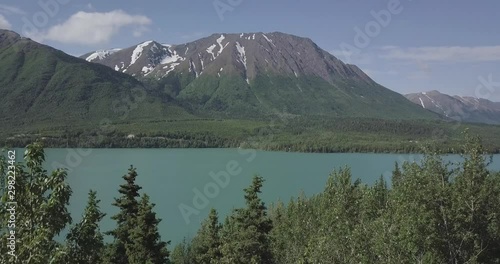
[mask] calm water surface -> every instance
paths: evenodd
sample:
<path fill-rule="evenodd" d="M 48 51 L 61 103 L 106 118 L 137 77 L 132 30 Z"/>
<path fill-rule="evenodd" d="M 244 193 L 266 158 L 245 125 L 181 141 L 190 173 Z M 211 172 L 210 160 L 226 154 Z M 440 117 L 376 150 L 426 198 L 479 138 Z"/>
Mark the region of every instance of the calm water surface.
<path fill-rule="evenodd" d="M 137 182 L 156 205 L 155 210 L 162 221 L 159 228 L 163 239 L 172 241 L 171 248 L 185 237 L 189 238 L 194 235 L 212 207 L 218 209 L 221 219 L 233 209 L 244 205 L 243 189 L 250 184 L 253 175 L 258 174 L 265 178 L 262 196 L 265 202 L 269 204 L 278 200 L 286 201 L 303 191 L 307 196 L 322 191 L 329 174 L 333 169 L 350 166 L 354 178 L 360 178 L 363 183 L 371 184 L 382 174 L 388 179 L 396 161 L 401 162 L 408 160 L 419 160 L 422 156 L 405 154 L 312 154 L 256 151 L 229 149 L 93 149 L 82 152 L 81 158 L 75 158 L 71 153 L 75 150 L 65 149 L 47 149 L 47 168 L 66 166 L 70 168 L 69 181 L 73 191 L 70 208 L 74 222 L 79 221 L 87 200 L 87 194 L 90 189 L 96 190 L 101 201 L 101 207 L 107 214 L 102 223 L 102 231 L 107 231 L 113 228 L 114 223 L 109 217 L 118 211 L 111 205 L 113 198 L 119 196 L 118 186 L 124 182 L 121 176 L 127 173 L 127 169 L 132 165 L 137 168 L 138 175 Z M 210 175 L 230 175 L 228 184 L 223 189 Z M 495 155 L 491 169 L 500 170 L 500 155 Z M 450 160 L 459 160 L 459 156 L 448 156 Z M 180 207 L 185 210 L 185 215 L 181 213 Z"/>

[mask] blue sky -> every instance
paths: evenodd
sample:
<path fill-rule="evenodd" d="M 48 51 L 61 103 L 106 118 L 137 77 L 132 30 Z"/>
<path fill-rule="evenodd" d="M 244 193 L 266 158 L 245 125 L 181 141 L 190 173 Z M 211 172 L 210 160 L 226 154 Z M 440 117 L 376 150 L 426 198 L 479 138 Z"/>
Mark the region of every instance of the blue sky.
<path fill-rule="evenodd" d="M 380 84 L 401 93 L 437 90 L 454 95 L 465 95 L 485 98 L 500 102 L 500 17 L 496 14 L 500 9 L 500 1 L 488 0 L 477 2 L 462 0 L 433 1 L 429 0 L 384 0 L 370 1 L 348 0 L 178 0 L 106 1 L 49 0 L 31 1 L 3 0 L 0 5 L 0 28 L 9 28 L 42 43 L 55 47 L 73 55 L 80 55 L 92 50 L 131 46 L 146 40 L 153 39 L 163 43 L 176 44 L 183 43 L 216 33 L 265 32 L 279 31 L 311 38 L 322 48 L 332 53 L 345 62 L 356 64 Z M 382 14 L 379 20 L 373 14 Z M 366 37 L 360 40 L 362 34 Z"/>

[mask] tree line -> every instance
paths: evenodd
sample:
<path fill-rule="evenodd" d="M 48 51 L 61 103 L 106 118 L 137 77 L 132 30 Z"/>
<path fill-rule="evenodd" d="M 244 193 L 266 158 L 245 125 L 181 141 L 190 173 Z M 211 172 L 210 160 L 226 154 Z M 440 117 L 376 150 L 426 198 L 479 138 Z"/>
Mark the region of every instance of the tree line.
<path fill-rule="evenodd" d="M 407 162 L 395 165 L 390 182 L 382 177 L 372 186 L 353 179 L 350 168 L 340 168 L 332 172 L 322 192 L 309 197 L 302 194 L 286 202 L 279 201 L 267 206 L 260 197 L 265 180 L 257 175 L 244 191 L 245 205 L 221 219 L 213 207 L 193 238 L 182 242 L 169 250 L 169 242 L 160 238 L 154 205 L 146 194 L 139 195 L 141 188 L 135 182 L 137 175 L 135 168 L 131 167 L 119 188 L 120 195 L 113 203 L 120 211 L 112 217 L 117 226 L 109 232 L 100 232 L 99 223 L 106 214 L 100 210 L 97 194 L 91 190 L 81 222 L 71 225 L 71 217 L 67 208 L 72 189 L 66 182 L 67 172 L 59 169 L 49 173 L 41 168 L 45 157 L 41 143 L 28 145 L 23 164 L 16 164 L 17 225 L 17 259 L 9 259 L 5 245 L 1 247 L 0 263 L 97 263 L 133 264 L 138 263 L 210 264 L 217 263 L 231 264 L 348 263 L 500 263 L 500 173 L 488 169 L 489 162 L 479 138 L 467 135 L 462 151 L 463 159 L 459 164 L 446 163 L 437 152 L 429 150 L 421 162 Z M 70 230 L 64 242 L 57 242 L 55 238 L 67 226 Z M 2 227 L 7 227 L 8 214 L 3 205 L 0 217 Z M 5 175 L 6 163 L 0 161 L 0 175 Z M 1 240 L 6 241 L 9 234 L 2 228 Z M 106 235 L 113 237 L 111 243 L 103 243 Z M 3 194 L 2 202 L 8 198 Z"/>
<path fill-rule="evenodd" d="M 177 121 L 157 121 L 159 128 L 149 125 L 139 126 L 125 123 L 89 129 L 68 126 L 57 131 L 35 130 L 28 134 L 6 134 L 0 131 L 0 146 L 23 147 L 41 137 L 45 147 L 98 148 L 252 148 L 263 150 L 322 153 L 362 152 L 367 153 L 421 153 L 421 144 L 433 144 L 441 151 L 447 153 L 460 153 L 462 138 L 460 133 L 466 125 L 474 133 L 483 137 L 487 153 L 500 153 L 500 137 L 498 132 L 499 126 L 475 124 L 462 124 L 458 122 L 415 120 L 401 120 L 362 118 L 337 118 L 322 116 L 295 116 L 288 117 L 245 120 L 201 119 Z M 132 136 L 129 131 L 135 131 Z"/>

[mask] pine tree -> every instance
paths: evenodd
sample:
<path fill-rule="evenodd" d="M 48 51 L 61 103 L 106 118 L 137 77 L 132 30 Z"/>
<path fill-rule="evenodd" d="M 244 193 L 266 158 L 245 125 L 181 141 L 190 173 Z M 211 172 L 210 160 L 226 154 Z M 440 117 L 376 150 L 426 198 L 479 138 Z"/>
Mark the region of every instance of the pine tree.
<path fill-rule="evenodd" d="M 174 264 L 193 264 L 194 262 L 193 257 L 191 252 L 192 252 L 190 243 L 187 242 L 184 238 L 183 241 L 174 247 L 174 248 L 171 254 L 171 263 Z"/>
<path fill-rule="evenodd" d="M 222 255 L 221 262 L 225 264 L 236 263 L 235 260 L 237 258 L 238 252 L 237 253 L 238 247 L 231 244 L 238 240 L 237 235 L 238 231 L 235 222 L 235 211 L 231 215 L 227 215 L 222 226 L 221 233 L 221 251 Z"/>
<path fill-rule="evenodd" d="M 220 235 L 221 225 L 218 220 L 218 216 L 216 210 L 212 208 L 207 219 L 203 222 L 201 227 L 196 236 L 192 241 L 192 247 L 194 258 L 193 264 L 212 264 L 219 263 L 221 258 L 221 244 Z"/>
<path fill-rule="evenodd" d="M 144 193 L 140 202 L 137 216 L 133 223 L 134 223 L 134 228 L 130 230 L 130 238 L 129 236 L 130 243 L 126 245 L 126 250 L 128 258 L 130 264 L 162 264 L 169 263 L 168 257 L 170 256 L 166 246 L 171 242 L 166 242 L 162 241 L 158 231 L 158 225 L 161 221 L 161 219 L 157 219 L 156 215 L 153 211 L 155 204 L 150 203 L 149 196 Z"/>
<path fill-rule="evenodd" d="M 68 247 L 69 255 L 68 257 L 71 259 L 71 263 L 82 264 L 88 264 L 101 263 L 102 255 L 102 251 L 104 246 L 103 237 L 99 229 L 99 223 L 106 215 L 99 210 L 99 204 L 100 200 L 97 199 L 95 191 L 90 191 L 87 205 L 84 212 L 82 220 L 79 223 L 72 227 L 67 236 L 66 245 Z"/>
<path fill-rule="evenodd" d="M 105 262 L 117 264 L 125 264 L 129 263 L 126 252 L 126 245 L 130 244 L 130 232 L 134 227 L 134 220 L 138 212 L 138 203 L 137 198 L 140 196 L 139 191 L 143 187 L 138 186 L 135 182 L 137 176 L 136 169 L 131 166 L 127 175 L 122 177 L 127 183 L 120 185 L 119 193 L 122 195 L 118 198 L 115 198 L 113 205 L 119 208 L 120 210 L 117 215 L 110 217 L 118 223 L 115 229 L 105 234 L 112 235 L 114 238 L 113 244 L 107 246 L 107 249 L 105 255 Z"/>
<path fill-rule="evenodd" d="M 272 222 L 267 216 L 267 209 L 264 203 L 259 197 L 264 180 L 261 176 L 255 176 L 251 186 L 245 189 L 245 194 L 246 208 L 236 209 L 233 215 L 227 220 L 227 224 L 232 226 L 224 240 L 223 249 L 222 248 L 223 256 L 222 263 L 243 264 L 272 263 L 272 257 L 269 236 L 269 234 L 272 229 Z"/>

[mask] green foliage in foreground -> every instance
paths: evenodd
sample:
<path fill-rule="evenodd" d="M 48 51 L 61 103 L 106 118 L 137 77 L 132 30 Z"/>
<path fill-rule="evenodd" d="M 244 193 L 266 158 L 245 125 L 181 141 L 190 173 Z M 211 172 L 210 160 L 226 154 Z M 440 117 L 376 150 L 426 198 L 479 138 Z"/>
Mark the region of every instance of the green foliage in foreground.
<path fill-rule="evenodd" d="M 334 171 L 329 178 L 323 192 L 311 197 L 299 196 L 286 204 L 279 202 L 269 209 L 269 216 L 262 216 L 256 207 L 250 206 L 248 196 L 246 209 L 251 217 L 245 221 L 240 218 L 242 211 L 236 210 L 225 221 L 218 237 L 222 237 L 222 259 L 213 263 L 369 263 L 500 263 L 500 174 L 488 170 L 483 148 L 477 138 L 467 137 L 467 143 L 464 147 L 464 161 L 456 167 L 446 163 L 435 153 L 429 152 L 421 164 L 405 163 L 401 168 L 396 163 L 390 188 L 383 176 L 372 186 L 363 185 L 359 180 L 353 181 L 349 167 Z M 203 253 L 194 249 L 199 240 L 205 238 L 205 225 L 191 243 L 185 241 L 172 250 L 177 253 L 172 257 L 173 263 L 199 263 L 192 260 L 218 247 L 207 247 Z M 244 262 L 236 257 L 245 256 L 245 249 L 239 255 L 223 249 L 247 245 L 260 245 L 261 242 L 268 247 L 253 250 L 253 256 L 261 256 L 271 249 L 271 258 L 254 262 L 249 256 Z M 273 223 L 270 232 L 258 224 L 248 226 L 242 223 L 261 223 L 266 219 Z M 245 236 L 249 232 L 255 232 L 254 236 Z"/>
<path fill-rule="evenodd" d="M 70 229 L 66 242 L 67 251 L 66 259 L 68 262 L 79 263 L 99 263 L 102 261 L 101 250 L 104 246 L 103 235 L 100 231 L 99 226 L 99 222 L 104 218 L 105 214 L 100 211 L 99 206 L 100 200 L 97 199 L 97 193 L 94 191 L 89 191 L 89 198 L 81 221 Z"/>
<path fill-rule="evenodd" d="M 105 215 L 99 210 L 99 202 L 95 192 L 90 191 L 88 203 L 83 214 L 82 220 L 74 226 L 69 226 L 72 220 L 67 208 L 72 191 L 66 180 L 66 170 L 58 169 L 50 174 L 42 167 L 45 157 L 42 145 L 38 142 L 27 146 L 24 157 L 24 163 L 9 163 L 1 156 L 0 161 L 0 174 L 2 183 L 8 183 L 10 171 L 15 170 L 16 174 L 14 187 L 9 187 L 10 193 L 3 190 L 1 194 L 2 206 L 0 210 L 0 236 L 3 241 L 7 241 L 10 236 L 15 237 L 14 247 L 8 248 L 3 245 L 0 249 L 0 263 L 39 264 L 53 263 L 58 264 L 74 263 L 81 264 L 115 263 L 120 264 L 155 264 L 168 263 L 169 254 L 166 242 L 161 241 L 158 230 L 158 224 L 160 220 L 153 211 L 154 204 L 150 203 L 149 198 L 145 193 L 138 202 L 138 191 L 142 188 L 135 184 L 136 173 L 134 168 L 130 168 L 129 173 L 123 177 L 126 181 L 120 188 L 121 197 L 117 198 L 114 205 L 121 209 L 119 213 L 112 218 L 118 222 L 116 229 L 109 232 L 114 238 L 112 243 L 104 245 L 103 240 L 103 235 L 100 231 L 99 223 Z M 69 227 L 70 230 L 64 243 L 57 242 L 56 238 L 62 230 Z M 13 221 L 12 214 L 8 209 L 15 209 L 15 221 Z M 17 203 L 14 205 L 8 204 L 13 200 Z M 10 199 L 11 195 L 15 195 L 14 199 Z M 15 227 L 9 224 L 15 223 Z"/>
<path fill-rule="evenodd" d="M 124 178 L 126 183 L 120 186 L 121 197 L 117 198 L 115 204 L 121 210 L 114 218 L 119 223 L 111 233 L 115 239 L 104 247 L 98 225 L 103 216 L 94 192 L 89 192 L 89 201 L 81 222 L 73 226 L 65 243 L 55 242 L 55 236 L 72 222 L 66 208 L 72 191 L 65 182 L 66 173 L 60 169 L 50 174 L 42 169 L 44 154 L 39 143 L 28 146 L 24 164 L 14 164 L 17 173 L 16 190 L 18 195 L 16 236 L 17 244 L 23 246 L 16 249 L 17 259 L 9 259 L 5 245 L 0 248 L 0 263 L 115 263 L 172 263 L 176 264 L 223 263 L 260 263 L 264 264 L 321 263 L 500 263 L 500 173 L 488 170 L 485 152 L 478 137 L 466 136 L 466 142 L 463 148 L 464 160 L 459 164 L 446 164 L 437 153 L 429 151 L 421 163 L 396 164 L 389 187 L 387 180 L 382 177 L 371 187 L 353 179 L 349 168 L 336 169 L 328 178 L 324 191 L 311 197 L 300 196 L 286 203 L 278 202 L 268 209 L 259 196 L 265 179 L 256 175 L 250 186 L 244 190 L 245 207 L 236 209 L 220 223 L 216 210 L 212 209 L 195 237 L 190 241 L 184 241 L 169 252 L 159 236 L 157 219 L 148 196 L 144 194 L 140 200 L 138 192 L 142 188 L 134 183 L 137 175 L 133 167 Z M 0 216 L 2 227 L 7 226 L 10 215 L 3 205 Z M 0 168 L 1 175 L 5 177 L 8 164 L 2 160 Z M 6 241 L 9 234 L 3 228 L 0 234 L 2 241 Z M 1 200 L 5 203 L 8 194 L 4 192 Z"/>

